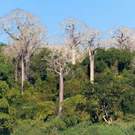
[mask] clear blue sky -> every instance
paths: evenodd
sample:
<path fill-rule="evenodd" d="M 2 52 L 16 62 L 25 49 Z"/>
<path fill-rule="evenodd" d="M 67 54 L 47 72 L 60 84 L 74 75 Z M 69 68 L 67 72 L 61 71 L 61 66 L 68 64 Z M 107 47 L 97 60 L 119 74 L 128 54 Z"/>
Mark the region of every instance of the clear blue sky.
<path fill-rule="evenodd" d="M 92 27 L 97 28 L 101 30 L 107 30 L 107 29 L 122 25 L 131 27 L 135 27 L 135 0 L 1 0 L 0 3 L 0 16 L 2 16 L 9 12 L 11 10 L 16 8 L 20 8 L 30 12 L 39 17 L 42 23 L 46 25 L 48 28 L 49 34 L 55 34 L 60 31 L 59 27 L 59 23 L 64 19 L 70 17 L 74 17 L 85 22 Z"/>

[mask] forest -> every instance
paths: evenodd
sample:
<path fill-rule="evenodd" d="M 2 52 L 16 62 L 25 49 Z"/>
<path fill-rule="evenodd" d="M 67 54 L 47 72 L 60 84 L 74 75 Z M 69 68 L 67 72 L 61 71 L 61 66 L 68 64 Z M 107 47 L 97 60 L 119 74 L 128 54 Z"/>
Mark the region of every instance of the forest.
<path fill-rule="evenodd" d="M 0 35 L 2 40 L 0 44 L 0 135 L 134 135 L 135 133 L 135 29 L 127 27 L 118 27 L 105 33 L 89 26 L 86 23 L 74 18 L 68 18 L 62 21 L 60 24 L 62 36 L 55 42 L 53 38 L 48 38 L 47 29 L 40 21 L 37 17 L 30 13 L 21 9 L 15 9 L 0 18 Z"/>

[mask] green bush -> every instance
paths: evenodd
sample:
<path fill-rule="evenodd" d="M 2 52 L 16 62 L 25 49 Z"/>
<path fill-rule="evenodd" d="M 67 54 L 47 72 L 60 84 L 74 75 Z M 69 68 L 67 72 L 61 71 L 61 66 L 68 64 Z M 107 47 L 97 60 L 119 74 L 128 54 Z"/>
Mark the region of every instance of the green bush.
<path fill-rule="evenodd" d="M 6 82 L 4 81 L 0 81 L 0 97 L 1 97 L 5 96 L 7 91 L 9 88 Z"/>

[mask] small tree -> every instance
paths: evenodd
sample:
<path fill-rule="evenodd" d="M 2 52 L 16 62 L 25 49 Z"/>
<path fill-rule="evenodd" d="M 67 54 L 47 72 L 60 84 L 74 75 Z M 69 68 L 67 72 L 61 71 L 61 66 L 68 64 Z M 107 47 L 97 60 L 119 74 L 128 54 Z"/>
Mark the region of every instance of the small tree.
<path fill-rule="evenodd" d="M 59 104 L 58 115 L 60 116 L 62 112 L 62 107 L 63 109 L 62 105 L 64 98 L 64 76 L 67 75 L 70 69 L 68 65 L 69 64 L 69 60 L 67 56 L 66 52 L 65 52 L 58 50 L 54 49 L 56 50 L 53 50 L 50 56 L 51 57 L 47 59 L 48 65 L 48 69 L 54 72 L 59 75 Z"/>

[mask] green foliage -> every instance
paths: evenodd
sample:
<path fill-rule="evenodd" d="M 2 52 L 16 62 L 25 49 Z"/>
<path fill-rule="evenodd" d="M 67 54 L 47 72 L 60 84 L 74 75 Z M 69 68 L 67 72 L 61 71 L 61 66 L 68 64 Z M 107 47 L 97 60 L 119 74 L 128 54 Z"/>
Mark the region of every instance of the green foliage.
<path fill-rule="evenodd" d="M 6 85 L 7 87 L 6 83 L 2 83 L 1 81 L 1 92 L 2 90 L 1 94 L 2 92 L 0 99 L 0 134 L 8 134 L 6 135 L 10 134 L 11 130 L 14 125 L 14 120 L 10 112 L 10 107 L 8 101 L 5 97 L 5 94 L 7 89 Z"/>
<path fill-rule="evenodd" d="M 134 129 L 134 125 L 129 125 L 126 127 L 121 126 L 123 125 L 118 126 L 120 125 L 115 125 L 115 124 L 110 126 L 106 125 L 100 124 L 89 125 L 89 123 L 82 123 L 80 124 L 75 127 L 68 129 L 60 134 L 63 135 L 79 135 L 77 134 L 86 135 L 92 135 L 90 134 L 95 135 L 133 135 L 135 134 Z M 131 131 L 128 130 L 132 129 L 131 130 Z"/>
<path fill-rule="evenodd" d="M 86 103 L 86 98 L 84 96 L 80 95 L 77 95 L 70 98 L 67 98 L 64 102 L 63 108 L 64 112 L 63 110 L 63 115 L 62 117 L 68 128 L 69 127 L 73 126 L 83 121 L 85 121 L 89 120 L 89 115 L 86 111 L 85 113 L 84 106 Z"/>
<path fill-rule="evenodd" d="M 98 49 L 95 57 L 96 65 L 96 69 L 97 67 L 96 71 L 101 71 L 99 72 L 104 71 L 102 70 L 106 68 L 106 66 L 107 66 L 112 69 L 116 72 L 118 71 L 119 72 L 123 71 L 125 69 L 129 69 L 131 62 L 133 58 L 133 54 L 127 50 L 121 50 L 113 48 L 111 48 L 107 50 L 102 49 Z M 99 64 L 102 64 L 102 66 L 99 66 Z"/>
<path fill-rule="evenodd" d="M 0 97 L 1 97 L 5 96 L 7 91 L 9 88 L 6 82 L 2 81 L 0 81 Z"/>
<path fill-rule="evenodd" d="M 105 49 L 97 49 L 95 55 L 95 81 L 93 85 L 89 81 L 89 60 L 87 56 L 82 62 L 75 65 L 69 65 L 71 69 L 70 73 L 64 77 L 64 101 L 62 104 L 63 108 L 61 117 L 57 117 L 58 111 L 59 89 L 59 80 L 57 75 L 53 72 L 49 71 L 46 63 L 46 59 L 49 59 L 48 55 L 52 52 L 45 48 L 40 50 L 31 57 L 30 68 L 28 76 L 28 80 L 24 82 L 24 93 L 25 94 L 21 95 L 20 90 L 20 84 L 14 83 L 13 78 L 14 74 L 13 70 L 14 66 L 11 61 L 7 58 L 0 52 L 0 134 L 7 135 L 11 133 L 11 132 L 15 135 L 27 134 L 32 135 L 40 135 L 44 134 L 49 135 L 58 135 L 69 134 L 74 135 L 82 133 L 82 135 L 89 134 L 104 135 L 108 134 L 111 135 L 132 134 L 134 131 L 134 125 L 124 128 L 119 125 L 115 124 L 108 126 L 104 124 L 103 115 L 108 120 L 111 118 L 114 123 L 125 120 L 130 122 L 135 119 L 134 115 L 135 113 L 134 104 L 135 106 L 135 75 L 134 68 L 132 64 L 134 53 L 127 50 L 121 50 L 113 48 Z M 94 125 L 93 123 L 99 123 Z"/>
<path fill-rule="evenodd" d="M 69 98 L 67 98 L 64 102 L 64 113 L 71 114 L 71 115 L 75 112 L 76 108 L 77 105 L 80 104 L 85 104 L 86 100 L 82 95 L 76 95 L 76 96 Z"/>
<path fill-rule="evenodd" d="M 46 48 L 42 48 L 44 49 L 39 49 L 37 53 L 34 55 L 33 56 L 31 59 L 30 69 L 31 67 L 30 73 L 30 77 L 29 75 L 30 82 L 34 84 L 36 82 L 37 78 L 42 80 L 42 81 L 47 79 L 47 68 L 46 59 L 50 53 L 50 52 L 51 51 Z"/>
<path fill-rule="evenodd" d="M 133 89 L 126 91 L 124 94 L 123 99 L 121 103 L 123 112 L 126 113 L 128 113 L 135 114 L 135 110 L 134 106 L 135 102 L 135 94 L 134 89 Z"/>
<path fill-rule="evenodd" d="M 23 134 L 30 135 L 44 135 L 45 134 L 45 130 L 44 125 L 42 122 L 37 122 L 36 120 L 36 122 L 29 120 L 22 120 L 20 121 L 19 122 L 18 120 L 17 125 L 14 130 L 13 135 L 25 135 Z"/>
<path fill-rule="evenodd" d="M 55 115 L 56 109 L 56 104 L 55 106 L 54 102 L 50 101 L 45 101 L 47 102 L 41 102 L 37 104 L 37 108 L 38 112 L 37 111 L 36 118 L 38 120 L 44 120 L 44 121 L 48 119 L 48 117 Z"/>
<path fill-rule="evenodd" d="M 14 82 L 13 79 L 13 66 L 11 62 L 8 58 L 9 57 L 6 57 L 3 53 L 3 48 L 6 46 L 2 45 L 2 47 L 0 44 L 0 79 L 1 81 L 5 81 L 10 85 Z"/>
<path fill-rule="evenodd" d="M 82 82 L 80 80 L 74 79 L 72 79 L 65 82 L 65 95 L 66 97 L 70 97 L 80 93 L 81 91 L 81 89 L 82 85 L 81 87 Z"/>
<path fill-rule="evenodd" d="M 56 80 L 55 76 L 51 75 L 53 74 L 48 74 L 50 75 L 46 81 L 38 80 L 36 81 L 35 86 L 35 91 L 39 92 L 37 93 L 42 93 L 42 94 L 44 97 L 44 99 L 49 100 L 56 100 L 56 96 L 58 93 L 57 86 L 57 82 L 54 80 Z"/>
<path fill-rule="evenodd" d="M 51 131 L 52 130 L 56 129 L 59 130 L 64 130 L 66 127 L 66 125 L 63 120 L 58 117 L 55 118 L 50 121 L 46 123 L 46 130 L 47 128 L 50 133 Z"/>
<path fill-rule="evenodd" d="M 0 98 L 0 107 L 4 109 L 4 108 L 8 108 L 9 106 L 8 102 L 6 98 Z"/>

